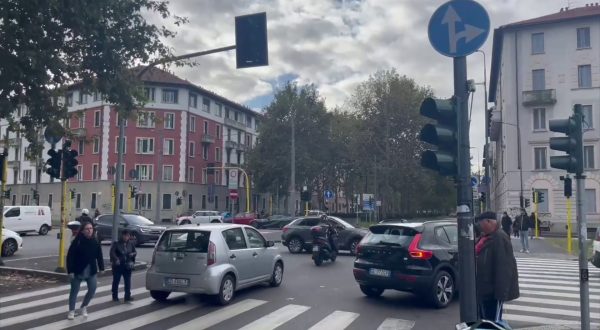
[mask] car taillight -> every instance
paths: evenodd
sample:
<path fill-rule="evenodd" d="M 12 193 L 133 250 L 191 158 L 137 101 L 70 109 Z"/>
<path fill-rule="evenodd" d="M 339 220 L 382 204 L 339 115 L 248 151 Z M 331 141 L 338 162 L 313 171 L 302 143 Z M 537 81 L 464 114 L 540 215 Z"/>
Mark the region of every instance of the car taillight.
<path fill-rule="evenodd" d="M 408 251 L 410 256 L 414 259 L 426 260 L 430 259 L 433 255 L 432 251 L 425 250 L 421 250 L 418 246 L 421 240 L 422 236 L 422 234 L 418 233 L 420 234 L 416 234 L 409 246 Z"/>
<path fill-rule="evenodd" d="M 287 232 L 290 228 L 289 229 L 289 225 L 285 225 L 282 229 L 283 234 L 284 233 Z"/>
<path fill-rule="evenodd" d="M 355 254 L 357 255 L 361 254 L 363 247 L 363 245 L 359 244 L 356 247 L 356 249 Z"/>
<path fill-rule="evenodd" d="M 212 242 L 209 242 L 208 250 L 207 263 L 207 267 L 216 263 L 216 248 L 215 244 L 211 241 Z"/>

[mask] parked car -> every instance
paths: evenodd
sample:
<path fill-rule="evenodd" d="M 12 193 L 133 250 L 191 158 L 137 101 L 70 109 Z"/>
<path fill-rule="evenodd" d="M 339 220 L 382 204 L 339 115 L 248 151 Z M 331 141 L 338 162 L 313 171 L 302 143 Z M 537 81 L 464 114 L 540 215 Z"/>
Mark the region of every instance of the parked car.
<path fill-rule="evenodd" d="M 294 220 L 294 217 L 285 215 L 273 215 L 265 219 L 257 219 L 252 222 L 251 225 L 256 228 L 263 229 L 282 229 L 286 225 L 287 225 Z"/>
<path fill-rule="evenodd" d="M 431 221 L 427 222 L 399 223 L 389 223 L 373 225 L 369 229 L 369 234 L 365 236 L 358 246 L 353 272 L 362 292 L 369 297 L 378 297 L 387 289 L 391 289 L 414 293 L 425 298 L 438 308 L 446 307 L 452 300 L 456 291 L 456 282 L 458 274 L 458 239 L 456 222 L 447 221 Z"/>
<path fill-rule="evenodd" d="M 190 216 L 184 216 L 177 218 L 177 225 L 195 224 L 218 223 L 222 223 L 222 217 L 218 211 L 196 211 Z"/>
<path fill-rule="evenodd" d="M 338 233 L 337 241 L 339 250 L 349 250 L 352 254 L 356 249 L 356 247 L 361 240 L 368 232 L 367 230 L 358 228 L 337 217 L 329 216 L 324 220 L 322 217 L 309 216 L 307 217 L 301 217 L 294 220 L 289 224 L 283 227 L 282 236 L 282 241 L 283 245 L 287 246 L 290 253 L 300 253 L 303 249 L 306 251 L 312 251 L 312 236 L 310 230 L 311 227 L 319 225 L 325 225 L 329 222 L 332 222 Z"/>
<path fill-rule="evenodd" d="M 164 232 L 155 248 L 151 264 L 146 274 L 146 286 L 153 298 L 159 301 L 165 301 L 171 292 L 183 292 L 213 295 L 218 304 L 225 305 L 232 301 L 235 291 L 252 286 L 267 283 L 274 287 L 280 286 L 283 279 L 284 263 L 273 241 L 268 241 L 255 229 L 249 226 L 232 224 L 228 225 L 219 225 L 209 224 L 204 226 L 191 226 L 171 227 Z"/>
<path fill-rule="evenodd" d="M 232 223 L 233 217 L 231 213 L 227 212 L 223 212 L 222 214 L 221 212 L 222 219 L 224 223 Z"/>
<path fill-rule="evenodd" d="M 3 223 L 4 227 L 20 234 L 37 233 L 41 235 L 46 235 L 51 229 L 51 209 L 47 206 L 5 206 L 3 210 L 4 218 Z"/>
<path fill-rule="evenodd" d="M 596 231 L 595 240 L 594 238 L 593 245 L 592 260 L 592 264 L 597 267 L 600 268 L 600 227 L 598 227 Z"/>
<path fill-rule="evenodd" d="M 252 212 L 243 212 L 237 214 L 233 217 L 232 222 L 234 224 L 239 224 L 250 225 L 256 218 L 256 214 Z"/>
<path fill-rule="evenodd" d="M 151 242 L 156 242 L 166 227 L 162 226 L 158 226 L 148 219 L 140 215 L 134 214 L 122 213 L 120 218 L 118 231 L 119 233 L 119 237 L 123 229 L 128 229 L 131 234 L 130 240 L 137 246 Z M 104 214 L 95 219 L 97 238 L 100 242 L 107 239 L 110 240 L 112 236 L 113 220 L 113 214 Z"/>
<path fill-rule="evenodd" d="M 9 229 L 3 228 L 2 231 L 2 252 L 1 257 L 8 257 L 13 255 L 20 249 L 22 249 L 23 239 L 15 232 Z"/>

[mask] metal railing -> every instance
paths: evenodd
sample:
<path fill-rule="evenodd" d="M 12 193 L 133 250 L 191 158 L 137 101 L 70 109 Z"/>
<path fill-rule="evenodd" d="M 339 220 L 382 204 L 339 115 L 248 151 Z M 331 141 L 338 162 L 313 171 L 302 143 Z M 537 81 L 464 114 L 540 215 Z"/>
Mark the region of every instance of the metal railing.
<path fill-rule="evenodd" d="M 522 94 L 523 101 L 522 102 L 524 106 L 530 106 L 551 105 L 557 103 L 556 96 L 556 89 L 544 89 L 546 90 L 541 90 L 523 91 Z"/>

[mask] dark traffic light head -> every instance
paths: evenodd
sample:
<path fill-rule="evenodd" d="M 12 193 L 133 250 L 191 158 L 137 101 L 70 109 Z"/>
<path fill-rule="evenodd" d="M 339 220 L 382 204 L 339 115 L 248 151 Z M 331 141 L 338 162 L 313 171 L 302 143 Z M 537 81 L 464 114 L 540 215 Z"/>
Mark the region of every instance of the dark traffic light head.
<path fill-rule="evenodd" d="M 457 151 L 458 143 L 456 130 L 457 126 L 457 114 L 454 99 L 443 99 L 425 98 L 420 107 L 420 114 L 426 117 L 436 120 L 437 124 L 425 124 L 420 133 L 420 140 L 433 145 L 437 147 L 437 150 L 427 150 L 422 153 L 421 160 L 421 165 L 426 168 L 434 170 L 445 176 L 453 176 L 457 174 Z"/>

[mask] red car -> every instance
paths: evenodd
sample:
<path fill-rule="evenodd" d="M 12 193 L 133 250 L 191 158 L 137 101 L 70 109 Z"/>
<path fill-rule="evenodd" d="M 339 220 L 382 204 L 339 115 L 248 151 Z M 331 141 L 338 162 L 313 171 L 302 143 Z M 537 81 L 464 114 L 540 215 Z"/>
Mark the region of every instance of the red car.
<path fill-rule="evenodd" d="M 251 225 L 256 219 L 256 214 L 251 212 L 241 212 L 243 213 L 239 213 L 234 216 L 232 221 L 234 224 L 238 224 Z"/>

